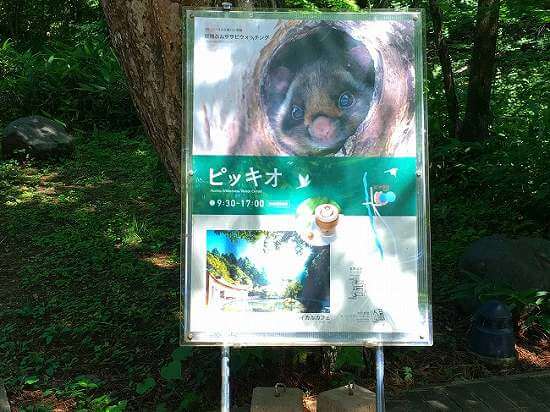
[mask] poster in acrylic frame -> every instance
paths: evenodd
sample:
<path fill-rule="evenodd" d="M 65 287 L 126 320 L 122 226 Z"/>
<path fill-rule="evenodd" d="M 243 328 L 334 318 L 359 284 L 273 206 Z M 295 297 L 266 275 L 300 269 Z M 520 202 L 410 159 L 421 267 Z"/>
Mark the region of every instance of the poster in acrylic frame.
<path fill-rule="evenodd" d="M 181 328 L 182 343 L 202 345 L 432 345 L 427 182 L 427 146 L 423 89 L 424 49 L 423 19 L 421 12 L 318 13 L 187 10 L 186 116 L 187 138 L 184 149 L 185 250 L 181 286 L 183 317 Z"/>

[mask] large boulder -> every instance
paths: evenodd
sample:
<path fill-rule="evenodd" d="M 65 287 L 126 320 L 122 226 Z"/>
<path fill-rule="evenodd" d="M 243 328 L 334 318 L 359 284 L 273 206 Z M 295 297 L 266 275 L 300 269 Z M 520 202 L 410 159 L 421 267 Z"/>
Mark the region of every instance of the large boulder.
<path fill-rule="evenodd" d="M 500 235 L 494 235 L 479 239 L 470 245 L 460 260 L 459 269 L 476 275 L 484 281 L 497 287 L 508 286 L 517 291 L 534 290 L 550 290 L 550 241 L 537 238 L 528 238 L 510 239 Z M 464 310 L 471 312 L 479 302 L 473 297 L 465 297 L 459 302 Z"/>
<path fill-rule="evenodd" d="M 462 257 L 459 264 L 460 269 L 477 275 L 484 279 L 509 286 L 517 290 L 535 289 L 540 290 L 550 290 L 550 241 L 537 238 L 527 238 L 511 239 L 498 235 L 494 235 L 479 239 L 470 246 Z"/>
<path fill-rule="evenodd" d="M 2 149 L 2 153 L 5 158 L 21 158 L 28 154 L 36 158 L 43 159 L 62 156 L 66 155 L 72 152 L 74 148 L 74 139 L 60 124 L 41 116 L 30 116 L 28 117 L 20 118 L 10 123 L 4 130 L 1 142 Z"/>

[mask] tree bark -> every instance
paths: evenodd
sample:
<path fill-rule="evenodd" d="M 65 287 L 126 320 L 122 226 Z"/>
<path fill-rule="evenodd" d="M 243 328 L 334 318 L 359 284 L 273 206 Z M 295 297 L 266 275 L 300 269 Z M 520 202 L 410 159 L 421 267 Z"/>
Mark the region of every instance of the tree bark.
<path fill-rule="evenodd" d="M 436 46 L 442 70 L 442 76 L 447 107 L 449 117 L 448 122 L 449 136 L 454 139 L 457 135 L 459 126 L 459 107 L 456 94 L 451 60 L 446 39 L 443 34 L 442 21 L 442 15 L 441 10 L 436 0 L 429 0 L 429 7 L 433 25 Z"/>
<path fill-rule="evenodd" d="M 489 126 L 491 121 L 490 100 L 492 84 L 494 76 L 496 44 L 498 27 L 500 0 L 478 0 L 478 4 L 476 28 L 470 68 L 469 82 L 465 114 L 460 135 L 461 139 L 467 141 L 481 140 L 489 136 Z"/>
<path fill-rule="evenodd" d="M 182 21 L 181 4 L 171 0 L 101 0 L 107 20 L 112 44 L 128 79 L 130 92 L 135 106 L 145 129 L 167 172 L 177 191 L 180 191 L 180 171 L 182 128 Z"/>
<path fill-rule="evenodd" d="M 181 148 L 184 126 L 182 121 L 184 106 L 182 99 L 182 62 L 184 61 L 182 27 L 182 6 L 207 7 L 211 4 L 209 0 L 102 0 L 102 4 L 109 28 L 111 41 L 128 80 L 130 92 L 134 103 L 143 125 L 177 192 L 181 191 Z M 238 5 L 244 9 L 251 9 L 254 5 L 253 0 L 242 0 Z"/>
<path fill-rule="evenodd" d="M 8 10 L 8 37 L 11 37 L 11 39 L 16 41 L 19 40 L 19 23 L 20 5 L 20 1 L 15 1 L 10 13 Z"/>

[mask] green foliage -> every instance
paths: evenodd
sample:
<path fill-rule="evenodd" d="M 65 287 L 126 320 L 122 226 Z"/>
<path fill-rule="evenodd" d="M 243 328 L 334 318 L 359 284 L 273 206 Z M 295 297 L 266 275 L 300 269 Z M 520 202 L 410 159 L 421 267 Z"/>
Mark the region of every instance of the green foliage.
<path fill-rule="evenodd" d="M 70 127 L 79 129 L 108 128 L 112 130 L 118 130 L 136 126 L 138 123 L 129 94 L 125 78 L 118 62 L 108 43 L 104 21 L 80 27 L 80 31 L 70 41 L 50 43 L 37 51 L 21 51 L 15 47 L 12 41 L 6 40 L 0 46 L 0 103 L 3 108 L 0 118 L 0 125 L 19 117 L 34 114 L 40 114 L 57 119 Z"/>
<path fill-rule="evenodd" d="M 497 65 L 491 103 L 493 113 L 492 138 L 480 143 L 466 143 L 448 138 L 444 125 L 447 117 L 442 87 L 441 71 L 431 35 L 428 30 L 428 95 L 429 115 L 432 252 L 434 296 L 439 300 L 453 300 L 457 295 L 474 293 L 486 299 L 500 287 L 478 284 L 467 277 L 456 275 L 456 264 L 465 247 L 473 241 L 485 235 L 500 233 L 513 237 L 523 236 L 548 237 L 550 226 L 548 221 L 550 188 L 548 182 L 550 109 L 548 100 L 550 67 L 540 59 L 550 45 L 550 38 L 544 13 L 540 13 L 540 1 L 509 1 L 501 3 L 500 28 L 497 49 Z M 443 12 L 459 101 L 464 104 L 469 72 L 468 68 L 475 17 L 476 1 L 458 2 L 443 0 L 439 2 Z M 500 290 L 496 296 L 510 303 L 517 301 L 517 292 Z M 539 311 L 540 306 L 534 305 L 534 326 L 544 324 L 544 311 Z M 529 306 L 517 302 L 517 308 Z"/>
<path fill-rule="evenodd" d="M 285 0 L 283 1 L 284 7 L 289 8 L 300 9 L 312 11 L 317 11 L 325 9 L 336 11 L 358 11 L 359 7 L 354 0 Z"/>
<path fill-rule="evenodd" d="M 144 379 L 144 381 L 137 384 L 136 387 L 136 391 L 138 395 L 143 395 L 148 393 L 156 386 L 156 382 L 153 377 L 148 376 L 148 377 Z"/>
<path fill-rule="evenodd" d="M 245 240 L 251 242 L 255 242 L 264 235 L 266 235 L 270 232 L 265 231 L 253 230 L 240 230 L 238 231 L 213 231 L 217 234 L 222 234 L 230 240 L 234 242 L 241 240 Z"/>
<path fill-rule="evenodd" d="M 243 348 L 243 350 L 233 350 L 231 354 L 231 368 L 237 373 L 242 373 L 244 374 L 249 373 L 258 367 L 263 367 L 268 360 L 273 356 L 271 352 L 265 348 L 259 347 L 254 348 Z"/>
<path fill-rule="evenodd" d="M 169 380 L 174 380 L 181 379 L 182 377 L 181 362 L 174 360 L 161 368 L 160 374 L 164 379 Z"/>
<path fill-rule="evenodd" d="M 27 48 L 43 44 L 53 39 L 70 40 L 79 30 L 79 25 L 100 20 L 102 13 L 99 0 L 0 0 L 0 39 L 12 38 L 21 46 Z"/>
<path fill-rule="evenodd" d="M 301 293 L 303 289 L 303 285 L 299 282 L 295 281 L 290 281 L 283 293 L 282 297 L 296 300 Z"/>
<path fill-rule="evenodd" d="M 507 304 L 514 313 L 517 319 L 522 317 L 521 328 L 525 331 L 533 327 L 539 327 L 550 335 L 550 292 L 542 290 L 531 290 L 519 291 L 503 284 L 498 284 L 489 282 L 469 272 L 463 272 L 464 278 L 459 285 L 454 286 L 450 293 L 453 299 L 466 299 L 472 296 L 480 302 L 484 302 L 493 299 L 501 300 Z"/>
<path fill-rule="evenodd" d="M 258 286 L 267 286 L 268 282 L 266 275 L 263 271 L 258 270 L 251 260 L 247 257 L 243 258 L 239 258 L 238 263 L 244 273 L 249 276 L 251 280 L 253 285 Z"/>
<path fill-rule="evenodd" d="M 0 330 L 0 376 L 12 392 L 23 388 L 48 390 L 59 399 L 75 399 L 79 410 L 123 410 L 125 402 L 133 405 L 139 395 L 140 404 L 149 404 L 159 397 L 165 398 L 170 410 L 176 410 L 188 379 L 168 382 L 158 374 L 169 358 L 181 365 L 191 359 L 190 349 L 173 349 L 177 344 L 177 330 L 173 326 L 178 322 L 177 259 L 179 228 L 179 200 L 145 138 L 129 138 L 120 134 L 96 134 L 78 141 L 75 157 L 60 164 L 0 161 L 0 246 L 2 250 L 1 267 L 14 282 L 9 289 L 0 287 L 0 316 L 2 323 Z M 141 243 L 126 244 L 128 227 L 138 225 Z"/>
<path fill-rule="evenodd" d="M 237 260 L 233 254 L 226 254 L 220 255 L 214 252 L 207 252 L 207 269 L 211 275 L 218 279 L 223 279 L 226 284 L 233 285 L 239 285 L 243 286 L 248 285 L 252 285 L 253 279 L 258 272 L 249 261 L 245 265 L 242 259 Z"/>
<path fill-rule="evenodd" d="M 88 134 L 78 144 L 75 158 L 60 164 L 0 161 L 0 267 L 13 282 L 0 289 L 0 354 L 1 374 L 11 393 L 41 389 L 46 396 L 75 400 L 77 410 L 106 411 L 138 410 L 211 410 L 218 394 L 218 350 L 177 348 L 178 299 L 179 201 L 146 140 L 113 133 Z M 473 291 L 480 299 L 499 298 L 512 305 L 524 329 L 550 329 L 549 300 L 546 291 L 519 292 L 455 275 L 456 260 L 468 243 L 484 235 L 499 232 L 514 236 L 549 236 L 550 194 L 548 167 L 550 160 L 548 82 L 550 67 L 544 59 L 549 46 L 548 15 L 536 1 L 512 0 L 502 3 L 496 74 L 492 99 L 494 117 L 491 141 L 469 144 L 447 138 L 446 112 L 439 61 L 428 29 L 428 94 L 429 113 L 433 286 L 436 312 L 459 294 Z M 108 44 L 106 27 L 96 0 L 14 2 L 0 1 L 0 126 L 18 116 L 43 113 L 78 129 L 124 129 L 138 124 L 120 66 Z M 311 377 L 320 375 L 312 350 L 295 349 L 288 357 L 293 370 L 280 366 L 289 353 L 264 347 L 234 350 L 232 360 L 239 395 L 246 398 L 252 384 L 272 385 L 275 374 L 312 389 Z M 476 1 L 441 1 L 460 103 L 464 103 L 475 15 Z M 403 350 L 388 353 L 388 374 L 408 383 L 422 383 L 423 372 L 413 364 L 426 361 L 423 353 Z M 217 260 L 208 255 L 209 264 L 226 280 L 237 281 L 246 275 L 257 285 L 266 279 L 250 262 L 217 254 Z M 460 364 L 438 369 L 443 377 L 472 376 L 463 364 L 463 330 L 453 335 L 440 327 L 435 341 L 447 356 L 460 358 Z M 340 348 L 331 374 L 360 382 L 363 363 L 361 348 Z M 309 9 L 356 9 L 355 2 L 333 1 L 287 0 L 285 6 Z M 411 1 L 357 1 L 358 6 L 411 6 Z M 51 410 L 39 401 L 18 410 Z M 244 234 L 251 242 L 262 235 L 256 231 Z M 276 234 L 270 241 L 276 246 L 286 239 Z M 319 254 L 307 266 L 323 263 Z"/>
<path fill-rule="evenodd" d="M 406 366 L 402 368 L 402 372 L 404 381 L 408 383 L 412 383 L 414 379 L 414 376 L 413 371 L 411 367 Z"/>
<path fill-rule="evenodd" d="M 232 279 L 228 268 L 226 264 L 221 256 L 217 256 L 209 251 L 207 254 L 207 269 L 214 277 L 218 278 L 222 278 L 231 284 L 233 283 L 233 279 Z"/>
<path fill-rule="evenodd" d="M 107 30 L 99 0 L 0 0 L 0 104 L 3 109 L 0 115 L 0 128 L 15 118 L 38 113 L 56 119 L 72 128 L 122 130 L 139 124 L 120 65 L 108 43 Z"/>
<path fill-rule="evenodd" d="M 31 377 L 24 378 L 23 382 L 25 386 L 26 385 L 33 385 L 39 382 L 40 379 L 39 378 L 35 376 L 31 376 Z"/>
<path fill-rule="evenodd" d="M 174 350 L 172 354 L 172 358 L 176 361 L 180 361 L 180 362 L 184 361 L 189 358 L 192 354 L 192 348 L 188 346 L 184 347 L 179 347 Z"/>
<path fill-rule="evenodd" d="M 219 279 L 223 279 L 224 282 L 230 285 L 238 284 L 243 285 L 247 282 L 241 282 L 241 278 L 243 278 L 243 274 L 242 270 L 237 272 L 235 266 L 230 263 L 222 256 L 216 256 L 209 252 L 207 254 L 207 269 L 215 278 Z"/>
<path fill-rule="evenodd" d="M 172 359 L 169 363 L 162 367 L 160 373 L 163 378 L 167 380 L 178 380 L 182 378 L 182 362 L 191 356 L 192 352 L 192 347 L 180 347 L 175 350 L 172 354 Z"/>
<path fill-rule="evenodd" d="M 362 348 L 358 347 L 342 347 L 338 349 L 335 365 L 337 369 L 348 367 L 346 368 L 360 368 L 365 366 L 362 353 Z"/>
<path fill-rule="evenodd" d="M 178 411 L 190 411 L 195 410 L 192 408 L 196 407 L 200 400 L 200 398 L 197 394 L 192 392 L 188 392 L 183 395 L 183 398 L 180 403 L 178 409 Z"/>
<path fill-rule="evenodd" d="M 229 267 L 231 275 L 231 279 L 234 281 L 232 282 L 243 285 L 251 285 L 252 283 L 251 278 L 237 265 L 230 265 Z"/>

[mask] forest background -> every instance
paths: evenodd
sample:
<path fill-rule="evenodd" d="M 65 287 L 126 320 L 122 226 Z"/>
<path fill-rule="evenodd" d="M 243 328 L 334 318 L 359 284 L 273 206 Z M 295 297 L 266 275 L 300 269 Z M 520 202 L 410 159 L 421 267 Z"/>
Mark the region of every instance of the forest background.
<path fill-rule="evenodd" d="M 73 156 L 54 161 L 0 160 L 0 373 L 13 406 L 22 411 L 71 410 L 117 411 L 128 410 L 206 410 L 216 408 L 219 386 L 219 350 L 206 348 L 177 348 L 179 318 L 178 281 L 180 224 L 179 198 L 165 164 L 148 138 L 132 101 L 128 81 L 110 41 L 108 26 L 99 0 L 0 0 L 0 128 L 21 116 L 41 115 L 57 120 L 78 138 Z M 549 367 L 550 309 L 547 290 L 514 290 L 505 285 L 493 285 L 457 270 L 458 259 L 472 241 L 491 234 L 545 238 L 550 237 L 550 51 L 550 12 L 541 1 L 438 0 L 418 1 L 289 0 L 276 5 L 291 8 L 347 9 L 425 7 L 427 20 L 427 89 L 430 160 L 432 255 L 435 347 L 387 350 L 387 380 L 389 392 L 425 385 Z M 372 352 L 354 348 L 255 348 L 234 350 L 232 360 L 234 400 L 239 404 L 247 404 L 254 386 L 270 386 L 279 381 L 312 394 L 352 381 L 373 388 Z M 512 305 L 516 321 L 519 363 L 507 371 L 483 363 L 467 351 L 468 314 L 459 309 L 462 297 L 473 294 L 482 300 L 497 297 Z M 486 6 L 487 27 L 478 25 L 480 6 Z M 474 70 L 490 83 L 488 95 L 485 83 L 475 85 Z"/>

